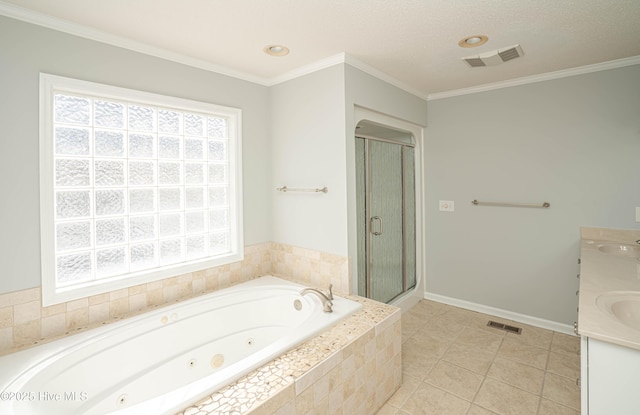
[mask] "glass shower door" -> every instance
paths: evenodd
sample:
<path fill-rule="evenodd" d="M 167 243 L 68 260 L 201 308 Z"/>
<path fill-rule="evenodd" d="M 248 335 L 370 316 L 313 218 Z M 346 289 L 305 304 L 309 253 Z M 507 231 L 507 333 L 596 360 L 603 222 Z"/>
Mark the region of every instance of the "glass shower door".
<path fill-rule="evenodd" d="M 375 300 L 387 303 L 415 285 L 415 209 L 413 148 L 390 142 L 358 138 L 356 141 L 358 194 L 357 198 L 359 247 L 358 258 L 358 288 L 359 294 Z"/>

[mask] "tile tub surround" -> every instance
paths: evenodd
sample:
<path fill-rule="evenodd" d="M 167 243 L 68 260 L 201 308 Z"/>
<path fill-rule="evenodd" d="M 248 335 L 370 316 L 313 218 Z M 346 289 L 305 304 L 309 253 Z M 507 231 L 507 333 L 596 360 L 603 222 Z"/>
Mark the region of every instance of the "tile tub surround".
<path fill-rule="evenodd" d="M 326 289 L 332 282 L 335 294 L 348 295 L 349 291 L 348 258 L 273 242 L 269 242 L 245 247 L 245 259 L 239 262 L 183 275 L 42 308 L 40 287 L 0 295 L 0 355 L 10 353 L 26 347 L 55 339 L 145 312 L 155 308 L 191 298 L 246 281 L 264 275 L 269 274 L 307 285 Z"/>
<path fill-rule="evenodd" d="M 600 252 L 599 247 L 608 244 L 626 244 L 634 246 L 639 246 L 635 241 L 640 240 L 640 230 L 625 230 L 601 228 L 582 228 L 580 279 L 578 329 L 580 334 L 589 337 L 623 346 L 640 350 L 640 332 L 630 329 L 598 307 L 597 302 L 600 295 L 609 292 L 615 292 L 640 291 L 640 263 L 636 258 L 619 256 Z"/>
<path fill-rule="evenodd" d="M 189 407 L 176 415 L 304 415 L 308 414 L 373 415 L 401 385 L 401 313 L 398 308 L 355 296 L 348 297 L 363 304 L 362 310 L 320 335 L 310 340 L 236 382 Z"/>
<path fill-rule="evenodd" d="M 400 388 L 379 411 L 378 415 L 580 415 L 580 387 L 575 384 L 580 374 L 580 341 L 578 337 L 530 326 L 516 322 L 423 299 L 402 316 L 402 349 L 403 383 Z M 487 327 L 489 319 L 522 328 L 521 335 Z"/>

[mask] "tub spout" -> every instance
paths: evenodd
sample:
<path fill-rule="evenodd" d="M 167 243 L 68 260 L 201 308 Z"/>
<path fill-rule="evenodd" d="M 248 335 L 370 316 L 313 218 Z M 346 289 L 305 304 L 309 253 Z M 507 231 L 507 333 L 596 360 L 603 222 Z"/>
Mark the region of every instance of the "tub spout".
<path fill-rule="evenodd" d="M 329 313 L 333 311 L 332 308 L 333 304 L 332 299 L 333 296 L 330 290 L 330 296 L 326 295 L 326 294 L 319 290 L 314 288 L 306 288 L 301 291 L 300 295 L 304 295 L 308 293 L 312 293 L 319 297 L 322 302 L 324 311 Z"/>

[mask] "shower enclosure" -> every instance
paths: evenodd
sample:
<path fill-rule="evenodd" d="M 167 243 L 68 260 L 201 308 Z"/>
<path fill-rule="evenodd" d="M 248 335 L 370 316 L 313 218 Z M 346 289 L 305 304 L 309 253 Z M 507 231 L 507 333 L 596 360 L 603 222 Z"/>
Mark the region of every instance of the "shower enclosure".
<path fill-rule="evenodd" d="M 356 193 L 358 249 L 358 294 L 382 302 L 388 303 L 416 286 L 416 222 L 415 171 L 415 139 L 411 134 L 367 121 L 361 121 L 356 128 Z"/>

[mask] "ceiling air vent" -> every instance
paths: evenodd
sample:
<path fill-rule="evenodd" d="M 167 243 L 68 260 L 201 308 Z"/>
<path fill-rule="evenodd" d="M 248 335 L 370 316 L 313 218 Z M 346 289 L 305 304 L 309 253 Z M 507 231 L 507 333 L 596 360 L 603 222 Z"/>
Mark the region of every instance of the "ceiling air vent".
<path fill-rule="evenodd" d="M 492 51 L 481 55 L 462 58 L 471 67 L 492 66 L 515 59 L 524 55 L 520 45 L 517 45 L 506 48 Z"/>

